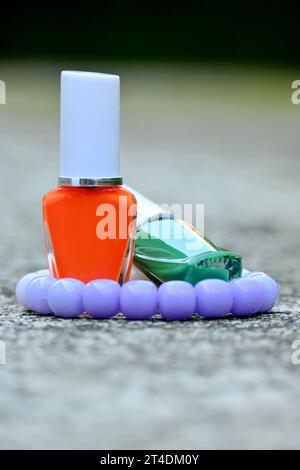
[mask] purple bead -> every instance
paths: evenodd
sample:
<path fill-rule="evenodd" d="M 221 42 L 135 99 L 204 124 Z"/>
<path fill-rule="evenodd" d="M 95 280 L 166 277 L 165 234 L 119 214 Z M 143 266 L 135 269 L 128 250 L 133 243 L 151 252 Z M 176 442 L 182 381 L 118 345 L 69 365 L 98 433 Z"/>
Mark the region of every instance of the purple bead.
<path fill-rule="evenodd" d="M 18 302 L 26 308 L 28 309 L 29 308 L 26 294 L 26 288 L 30 281 L 38 277 L 42 276 L 43 275 L 37 272 L 32 272 L 25 275 L 17 282 L 16 289 L 16 297 Z"/>
<path fill-rule="evenodd" d="M 249 273 L 248 278 L 256 281 L 262 287 L 264 294 L 264 299 L 258 311 L 261 312 L 266 312 L 272 309 L 273 306 L 278 302 L 280 295 L 278 284 L 269 276 L 262 272 L 254 272 L 250 274 Z"/>
<path fill-rule="evenodd" d="M 27 284 L 26 291 L 26 297 L 29 310 L 45 315 L 53 313 L 48 303 L 48 292 L 50 287 L 55 281 L 55 279 L 49 276 L 45 275 L 41 275 L 34 278 Z"/>
<path fill-rule="evenodd" d="M 201 281 L 195 286 L 196 302 L 196 312 L 204 317 L 213 318 L 222 317 L 228 314 L 231 310 L 233 303 L 233 293 L 229 283 L 216 279 L 208 279 Z"/>
<path fill-rule="evenodd" d="M 83 288 L 85 287 L 84 283 L 76 279 L 67 278 L 63 278 L 55 281 L 50 287 L 48 293 L 48 302 L 50 307 L 55 315 L 62 317 L 71 318 L 79 316 L 84 310 L 82 299 Z"/>
<path fill-rule="evenodd" d="M 264 299 L 264 295 L 262 287 L 258 283 L 252 279 L 246 278 L 240 278 L 234 279 L 230 281 L 230 285 L 232 289 L 233 295 L 233 305 L 231 311 L 234 315 L 241 316 L 247 316 L 258 312 L 262 304 Z"/>
<path fill-rule="evenodd" d="M 196 297 L 194 287 L 190 283 L 183 281 L 175 280 L 163 283 L 159 288 L 158 293 L 158 304 L 161 315 L 168 320 L 186 320 L 195 312 L 196 306 Z"/>
<path fill-rule="evenodd" d="M 151 281 L 143 280 L 136 280 L 134 281 L 129 281 L 122 286 L 120 296 L 120 304 L 122 313 L 129 319 L 136 320 L 141 320 L 150 318 L 157 312 L 157 287 Z"/>
<path fill-rule="evenodd" d="M 89 282 L 83 289 L 83 302 L 84 310 L 90 315 L 96 318 L 108 318 L 117 314 L 120 310 L 120 292 L 121 288 L 117 281 L 101 279 Z"/>

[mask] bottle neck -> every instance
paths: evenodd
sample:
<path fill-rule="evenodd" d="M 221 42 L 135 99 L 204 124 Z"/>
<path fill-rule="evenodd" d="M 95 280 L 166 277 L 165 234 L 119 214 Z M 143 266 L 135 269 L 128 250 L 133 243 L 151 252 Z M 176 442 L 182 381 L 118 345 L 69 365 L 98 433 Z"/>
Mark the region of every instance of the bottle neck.
<path fill-rule="evenodd" d="M 120 186 L 123 184 L 122 177 L 99 178 L 91 178 L 71 177 L 58 177 L 58 186 L 63 186 L 86 187 L 92 187 L 113 186 Z"/>

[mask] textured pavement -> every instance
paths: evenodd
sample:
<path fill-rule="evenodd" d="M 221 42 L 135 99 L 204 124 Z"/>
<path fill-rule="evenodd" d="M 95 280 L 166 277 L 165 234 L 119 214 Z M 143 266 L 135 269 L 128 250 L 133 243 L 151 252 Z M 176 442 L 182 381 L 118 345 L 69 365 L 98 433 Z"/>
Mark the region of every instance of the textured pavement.
<path fill-rule="evenodd" d="M 300 367 L 291 363 L 292 343 L 300 337 L 299 263 L 300 141 L 300 108 L 290 103 L 290 83 L 300 75 L 295 71 L 231 68 L 212 66 L 153 66 L 141 67 L 118 64 L 60 64 L 0 63 L 0 78 L 7 84 L 7 105 L 0 105 L 0 340 L 7 342 L 7 364 L 0 367 L 0 448 L 96 448 L 100 449 L 129 448 L 299 448 L 299 408 Z M 41 217 L 41 196 L 55 185 L 58 169 L 58 73 L 61 67 L 120 73 L 122 82 L 122 165 L 125 181 L 159 202 L 206 203 L 206 232 L 216 243 L 243 254 L 245 266 L 252 270 L 265 270 L 279 282 L 282 294 L 281 302 L 272 313 L 241 320 L 233 319 L 210 321 L 195 319 L 183 323 L 157 320 L 145 322 L 128 322 L 121 317 L 105 321 L 42 318 L 25 312 L 15 304 L 14 289 L 17 279 L 26 272 L 45 267 Z"/>

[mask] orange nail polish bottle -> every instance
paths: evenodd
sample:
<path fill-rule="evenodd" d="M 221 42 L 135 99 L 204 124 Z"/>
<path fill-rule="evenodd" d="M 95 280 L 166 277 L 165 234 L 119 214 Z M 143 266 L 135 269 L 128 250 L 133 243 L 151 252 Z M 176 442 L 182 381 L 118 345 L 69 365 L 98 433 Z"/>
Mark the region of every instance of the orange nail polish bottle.
<path fill-rule="evenodd" d="M 119 169 L 119 77 L 114 75 L 65 71 L 61 77 L 61 152 L 59 186 L 45 195 L 43 201 L 44 223 L 49 269 L 56 278 L 71 277 L 86 282 L 100 278 L 112 279 L 123 283 L 129 278 L 133 255 L 136 212 L 136 201 L 132 193 L 123 187 Z"/>

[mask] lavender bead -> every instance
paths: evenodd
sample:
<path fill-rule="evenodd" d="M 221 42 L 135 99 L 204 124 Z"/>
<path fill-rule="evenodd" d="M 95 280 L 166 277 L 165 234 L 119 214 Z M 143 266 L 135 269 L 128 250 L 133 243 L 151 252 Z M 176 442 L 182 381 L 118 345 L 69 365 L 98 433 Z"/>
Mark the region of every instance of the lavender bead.
<path fill-rule="evenodd" d="M 46 315 L 53 313 L 48 303 L 48 292 L 50 287 L 55 281 L 55 279 L 49 276 L 45 275 L 41 275 L 34 278 L 27 284 L 26 291 L 26 296 L 28 308 L 33 311 L 42 314 Z"/>
<path fill-rule="evenodd" d="M 120 293 L 121 287 L 116 281 L 101 279 L 89 282 L 83 289 L 83 303 L 84 309 L 87 313 L 96 318 L 109 318 L 117 314 L 120 310 Z"/>
<path fill-rule="evenodd" d="M 50 273 L 49 269 L 41 269 L 37 271 L 38 274 L 49 275 L 50 275 Z"/>
<path fill-rule="evenodd" d="M 234 315 L 241 316 L 247 316 L 258 312 L 262 304 L 264 299 L 264 295 L 262 287 L 258 283 L 252 279 L 246 278 L 240 278 L 234 279 L 230 281 L 230 285 L 232 289 L 233 295 L 233 305 L 231 311 Z"/>
<path fill-rule="evenodd" d="M 43 275 L 37 272 L 32 272 L 25 275 L 17 282 L 16 289 L 16 297 L 18 302 L 26 308 L 29 308 L 26 293 L 26 288 L 30 281 L 38 277 L 42 276 Z"/>
<path fill-rule="evenodd" d="M 143 280 L 134 280 L 126 283 L 122 286 L 120 296 L 120 302 L 121 310 L 128 319 L 139 320 L 147 319 L 153 316 L 157 310 L 157 287 L 151 281 Z"/>
<path fill-rule="evenodd" d="M 262 272 L 253 272 L 247 276 L 252 279 L 259 283 L 263 290 L 264 294 L 264 299 L 258 311 L 261 312 L 266 312 L 272 309 L 279 299 L 280 295 L 279 288 L 277 284 L 274 279 Z"/>
<path fill-rule="evenodd" d="M 171 281 L 163 283 L 159 288 L 158 295 L 158 300 L 159 310 L 162 316 L 168 320 L 186 320 L 195 312 L 196 306 L 196 297 L 194 287 L 190 283 L 183 281 Z"/>
<path fill-rule="evenodd" d="M 196 312 L 200 315 L 210 318 L 224 317 L 226 315 L 230 312 L 233 304 L 233 293 L 229 283 L 216 279 L 208 279 L 199 282 L 195 287 L 196 301 Z"/>
<path fill-rule="evenodd" d="M 82 296 L 84 285 L 85 284 L 78 280 L 69 278 L 65 278 L 55 281 L 50 287 L 48 293 L 48 302 L 50 307 L 55 315 L 62 317 L 71 318 L 79 316 L 84 310 L 82 299 Z"/>

